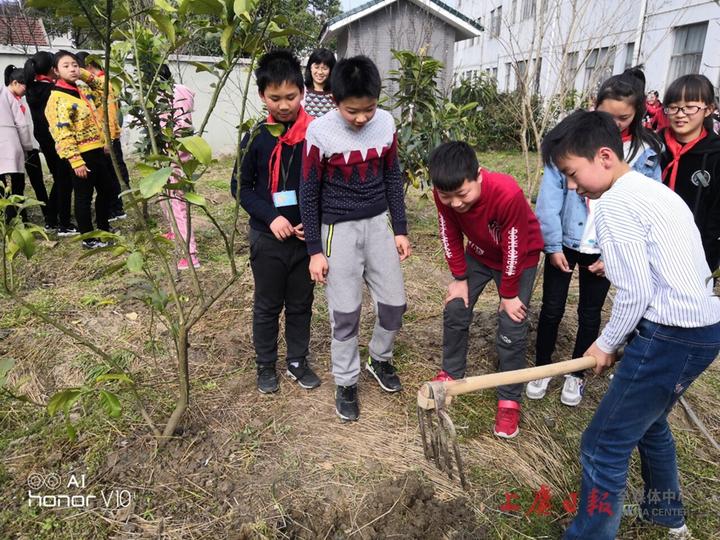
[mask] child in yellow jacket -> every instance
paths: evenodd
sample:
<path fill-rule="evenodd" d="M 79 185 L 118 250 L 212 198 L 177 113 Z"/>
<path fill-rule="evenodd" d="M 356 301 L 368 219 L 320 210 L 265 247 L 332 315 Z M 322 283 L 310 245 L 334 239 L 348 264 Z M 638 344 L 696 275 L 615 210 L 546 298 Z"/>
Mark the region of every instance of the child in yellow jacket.
<path fill-rule="evenodd" d="M 116 158 L 120 171 L 120 178 L 116 173 L 110 156 L 108 153 L 108 168 L 111 174 L 112 187 L 109 222 L 127 217 L 123 207 L 122 199 L 120 198 L 121 188 L 120 179 L 129 189 L 129 173 L 125 163 L 120 139 L 121 129 L 118 119 L 118 103 L 111 84 L 109 88 L 108 107 L 108 125 L 111 141 L 110 147 Z M 77 54 L 79 61 L 80 67 L 88 71 L 99 80 L 101 92 L 99 96 L 103 95 L 105 75 L 99 64 L 90 58 L 90 52 L 81 52 Z M 103 102 L 100 98 L 96 108 L 96 116 L 102 130 L 105 120 Z"/>
<path fill-rule="evenodd" d="M 90 73 L 80 68 L 77 57 L 68 51 L 60 51 L 55 54 L 54 65 L 58 78 L 49 98 L 45 111 L 52 137 L 55 141 L 58 154 L 63 159 L 68 160 L 74 173 L 73 183 L 75 194 L 75 212 L 80 232 L 84 234 L 93 230 L 91 211 L 93 189 L 97 195 L 95 207 L 97 228 L 109 232 L 109 199 L 112 191 L 110 174 L 108 170 L 105 143 L 96 115 L 96 107 L 101 98 L 102 92 L 101 81 Z M 95 238 L 87 238 L 82 245 L 88 249 L 105 247 L 105 243 Z M 81 79 L 93 90 L 93 94 L 87 94 L 76 84 Z"/>

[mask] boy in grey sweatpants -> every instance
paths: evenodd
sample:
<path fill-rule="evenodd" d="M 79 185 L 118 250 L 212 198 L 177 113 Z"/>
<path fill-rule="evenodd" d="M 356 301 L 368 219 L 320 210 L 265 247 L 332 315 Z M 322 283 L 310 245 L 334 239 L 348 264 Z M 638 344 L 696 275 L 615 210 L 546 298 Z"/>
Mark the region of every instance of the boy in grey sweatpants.
<path fill-rule="evenodd" d="M 342 420 L 357 420 L 359 416 L 357 386 L 360 370 L 358 340 L 363 284 L 367 284 L 374 302 L 377 318 L 369 348 L 367 368 L 386 392 L 401 391 L 401 384 L 391 360 L 394 341 L 402 323 L 402 316 L 407 307 L 400 262 L 410 255 L 403 194 L 403 183 L 399 168 L 394 120 L 390 114 L 376 108 L 381 88 L 379 71 L 368 57 L 359 56 L 339 61 L 333 70 L 331 84 L 338 109 L 312 122 L 307 130 L 300 195 L 300 207 L 310 261 L 309 268 L 311 278 L 318 283 L 325 283 L 332 331 L 332 370 L 336 384 L 336 411 Z"/>

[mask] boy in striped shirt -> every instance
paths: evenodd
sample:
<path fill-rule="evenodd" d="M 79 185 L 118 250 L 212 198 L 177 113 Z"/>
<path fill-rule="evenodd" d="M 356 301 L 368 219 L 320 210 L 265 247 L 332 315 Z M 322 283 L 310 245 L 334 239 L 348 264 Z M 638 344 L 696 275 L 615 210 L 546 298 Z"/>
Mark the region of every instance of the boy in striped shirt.
<path fill-rule="evenodd" d="M 617 290 L 611 316 L 600 336 L 584 354 L 597 358 L 597 375 L 616 363 L 616 351 L 628 340 L 622 361 L 581 440 L 582 481 L 578 513 L 565 534 L 565 539 L 614 539 L 620 526 L 629 460 L 634 447 L 638 447 L 645 493 L 639 510 L 645 520 L 669 528 L 671 538 L 689 538 L 681 499 L 675 448 L 667 417 L 674 403 L 713 361 L 720 350 L 720 299 L 713 296 L 711 275 L 693 216 L 680 197 L 664 186 L 630 169 L 624 161 L 621 136 L 611 116 L 600 112 L 576 111 L 547 134 L 542 145 L 543 160 L 555 164 L 568 179 L 568 187 L 591 199 L 599 199 L 596 212 L 597 239 L 601 248 L 607 276 Z"/>

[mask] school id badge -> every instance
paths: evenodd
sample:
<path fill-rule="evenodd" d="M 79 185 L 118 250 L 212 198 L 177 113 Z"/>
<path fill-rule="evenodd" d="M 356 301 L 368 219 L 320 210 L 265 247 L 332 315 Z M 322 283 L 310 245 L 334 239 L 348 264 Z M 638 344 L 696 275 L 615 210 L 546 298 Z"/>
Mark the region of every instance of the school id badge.
<path fill-rule="evenodd" d="M 287 190 L 273 193 L 273 198 L 274 206 L 278 208 L 298 205 L 296 190 Z"/>

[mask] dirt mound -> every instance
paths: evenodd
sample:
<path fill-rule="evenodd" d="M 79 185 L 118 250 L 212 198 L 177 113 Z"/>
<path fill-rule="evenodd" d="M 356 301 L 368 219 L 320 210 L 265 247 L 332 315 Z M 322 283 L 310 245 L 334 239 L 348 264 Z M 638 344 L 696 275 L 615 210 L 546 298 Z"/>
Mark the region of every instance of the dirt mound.
<path fill-rule="evenodd" d="M 342 496 L 334 501 L 330 499 L 305 501 L 302 508 L 296 507 L 289 510 L 284 533 L 291 538 L 320 538 L 337 539 L 356 538 L 366 540 L 383 538 L 426 539 L 452 538 L 457 539 L 486 537 L 484 528 L 479 526 L 475 512 L 465 497 L 444 501 L 437 498 L 432 484 L 425 481 L 416 473 L 407 473 L 396 478 L 380 482 L 362 498 L 361 503 Z"/>

